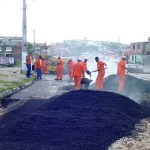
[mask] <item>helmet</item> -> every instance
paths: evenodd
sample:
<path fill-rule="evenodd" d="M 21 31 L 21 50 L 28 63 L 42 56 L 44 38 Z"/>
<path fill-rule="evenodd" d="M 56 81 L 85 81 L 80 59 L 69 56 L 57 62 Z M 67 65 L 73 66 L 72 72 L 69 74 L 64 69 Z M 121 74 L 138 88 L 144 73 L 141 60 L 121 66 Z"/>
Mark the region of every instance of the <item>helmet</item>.
<path fill-rule="evenodd" d="M 123 56 L 120 58 L 125 59 L 126 59 L 126 56 Z"/>
<path fill-rule="evenodd" d="M 77 58 L 77 61 L 81 61 L 81 58 Z"/>

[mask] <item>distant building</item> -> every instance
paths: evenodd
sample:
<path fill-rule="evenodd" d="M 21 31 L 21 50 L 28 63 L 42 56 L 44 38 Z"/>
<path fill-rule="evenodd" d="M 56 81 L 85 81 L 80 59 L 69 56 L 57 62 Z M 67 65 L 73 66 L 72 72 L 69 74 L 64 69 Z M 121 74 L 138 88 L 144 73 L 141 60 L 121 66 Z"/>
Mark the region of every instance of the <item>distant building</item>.
<path fill-rule="evenodd" d="M 21 59 L 22 51 L 22 37 L 17 37 L 5 36 L 1 36 L 0 39 L 0 56 L 13 57 L 16 59 Z"/>
<path fill-rule="evenodd" d="M 145 63 L 143 64 L 148 63 L 150 64 L 150 41 L 145 41 L 147 42 L 141 42 L 131 43 L 130 54 L 130 62 L 135 63 Z"/>

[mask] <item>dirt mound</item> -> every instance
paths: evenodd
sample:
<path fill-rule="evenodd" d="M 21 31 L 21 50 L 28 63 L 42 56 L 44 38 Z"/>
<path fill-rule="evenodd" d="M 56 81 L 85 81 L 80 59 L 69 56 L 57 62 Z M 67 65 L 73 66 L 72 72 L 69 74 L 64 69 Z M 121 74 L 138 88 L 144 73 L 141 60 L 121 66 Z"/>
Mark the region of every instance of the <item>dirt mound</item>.
<path fill-rule="evenodd" d="M 140 120 L 149 116 L 148 112 L 140 107 L 141 106 L 136 103 L 128 98 L 124 97 L 124 96 L 109 92 L 105 92 L 86 90 L 80 90 L 76 91 L 72 91 L 45 101 L 44 100 L 38 101 L 38 104 L 43 102 L 44 105 L 33 111 L 32 106 L 36 106 L 37 100 L 32 100 L 28 102 L 31 104 L 26 104 L 17 110 L 11 112 L 5 116 L 0 120 L 0 147 L 3 149 L 30 149 L 59 150 L 101 150 L 107 149 L 109 145 L 121 137 L 130 135 L 132 130 L 134 129 L 134 125 Z M 30 110 L 30 113 L 23 114 L 24 110 L 26 112 L 28 111 L 26 109 Z M 17 115 L 20 114 L 20 117 Z"/>

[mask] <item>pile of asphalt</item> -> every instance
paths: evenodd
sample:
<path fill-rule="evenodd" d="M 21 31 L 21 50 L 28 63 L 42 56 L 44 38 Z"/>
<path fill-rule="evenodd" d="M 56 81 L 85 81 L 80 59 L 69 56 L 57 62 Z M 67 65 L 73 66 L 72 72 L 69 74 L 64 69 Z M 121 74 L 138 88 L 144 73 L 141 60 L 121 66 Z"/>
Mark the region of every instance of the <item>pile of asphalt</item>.
<path fill-rule="evenodd" d="M 60 96 L 54 97 L 48 100 L 31 100 L 21 107 L 7 114 L 1 118 L 0 123 L 0 145 L 1 149 L 20 149 L 24 150 L 28 149 L 61 150 L 104 150 L 108 148 L 112 143 L 124 136 L 129 136 L 134 129 L 135 124 L 137 124 L 140 120 L 150 116 L 150 113 L 144 109 L 139 105 L 130 99 L 121 95 L 109 92 L 104 92 L 88 90 L 79 90 L 66 93 Z"/>

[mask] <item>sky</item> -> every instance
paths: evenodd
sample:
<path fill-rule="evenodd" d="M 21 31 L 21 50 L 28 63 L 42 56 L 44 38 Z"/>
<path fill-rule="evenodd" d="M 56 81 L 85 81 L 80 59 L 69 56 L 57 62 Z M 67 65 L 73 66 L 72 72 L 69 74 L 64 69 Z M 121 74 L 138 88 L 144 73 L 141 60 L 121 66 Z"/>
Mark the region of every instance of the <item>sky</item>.
<path fill-rule="evenodd" d="M 39 42 L 41 43 L 45 42 L 49 44 L 52 42 L 60 42 L 64 40 L 75 39 L 82 39 L 86 38 L 90 40 L 93 40 L 119 42 L 126 44 L 129 44 L 133 42 L 146 41 L 150 35 L 150 25 L 149 12 L 150 0 L 26 0 L 27 6 L 27 41 L 33 43 L 34 39 L 33 29 L 35 32 L 35 42 Z M 0 0 L 0 36 L 22 36 L 22 28 L 23 0 Z"/>

